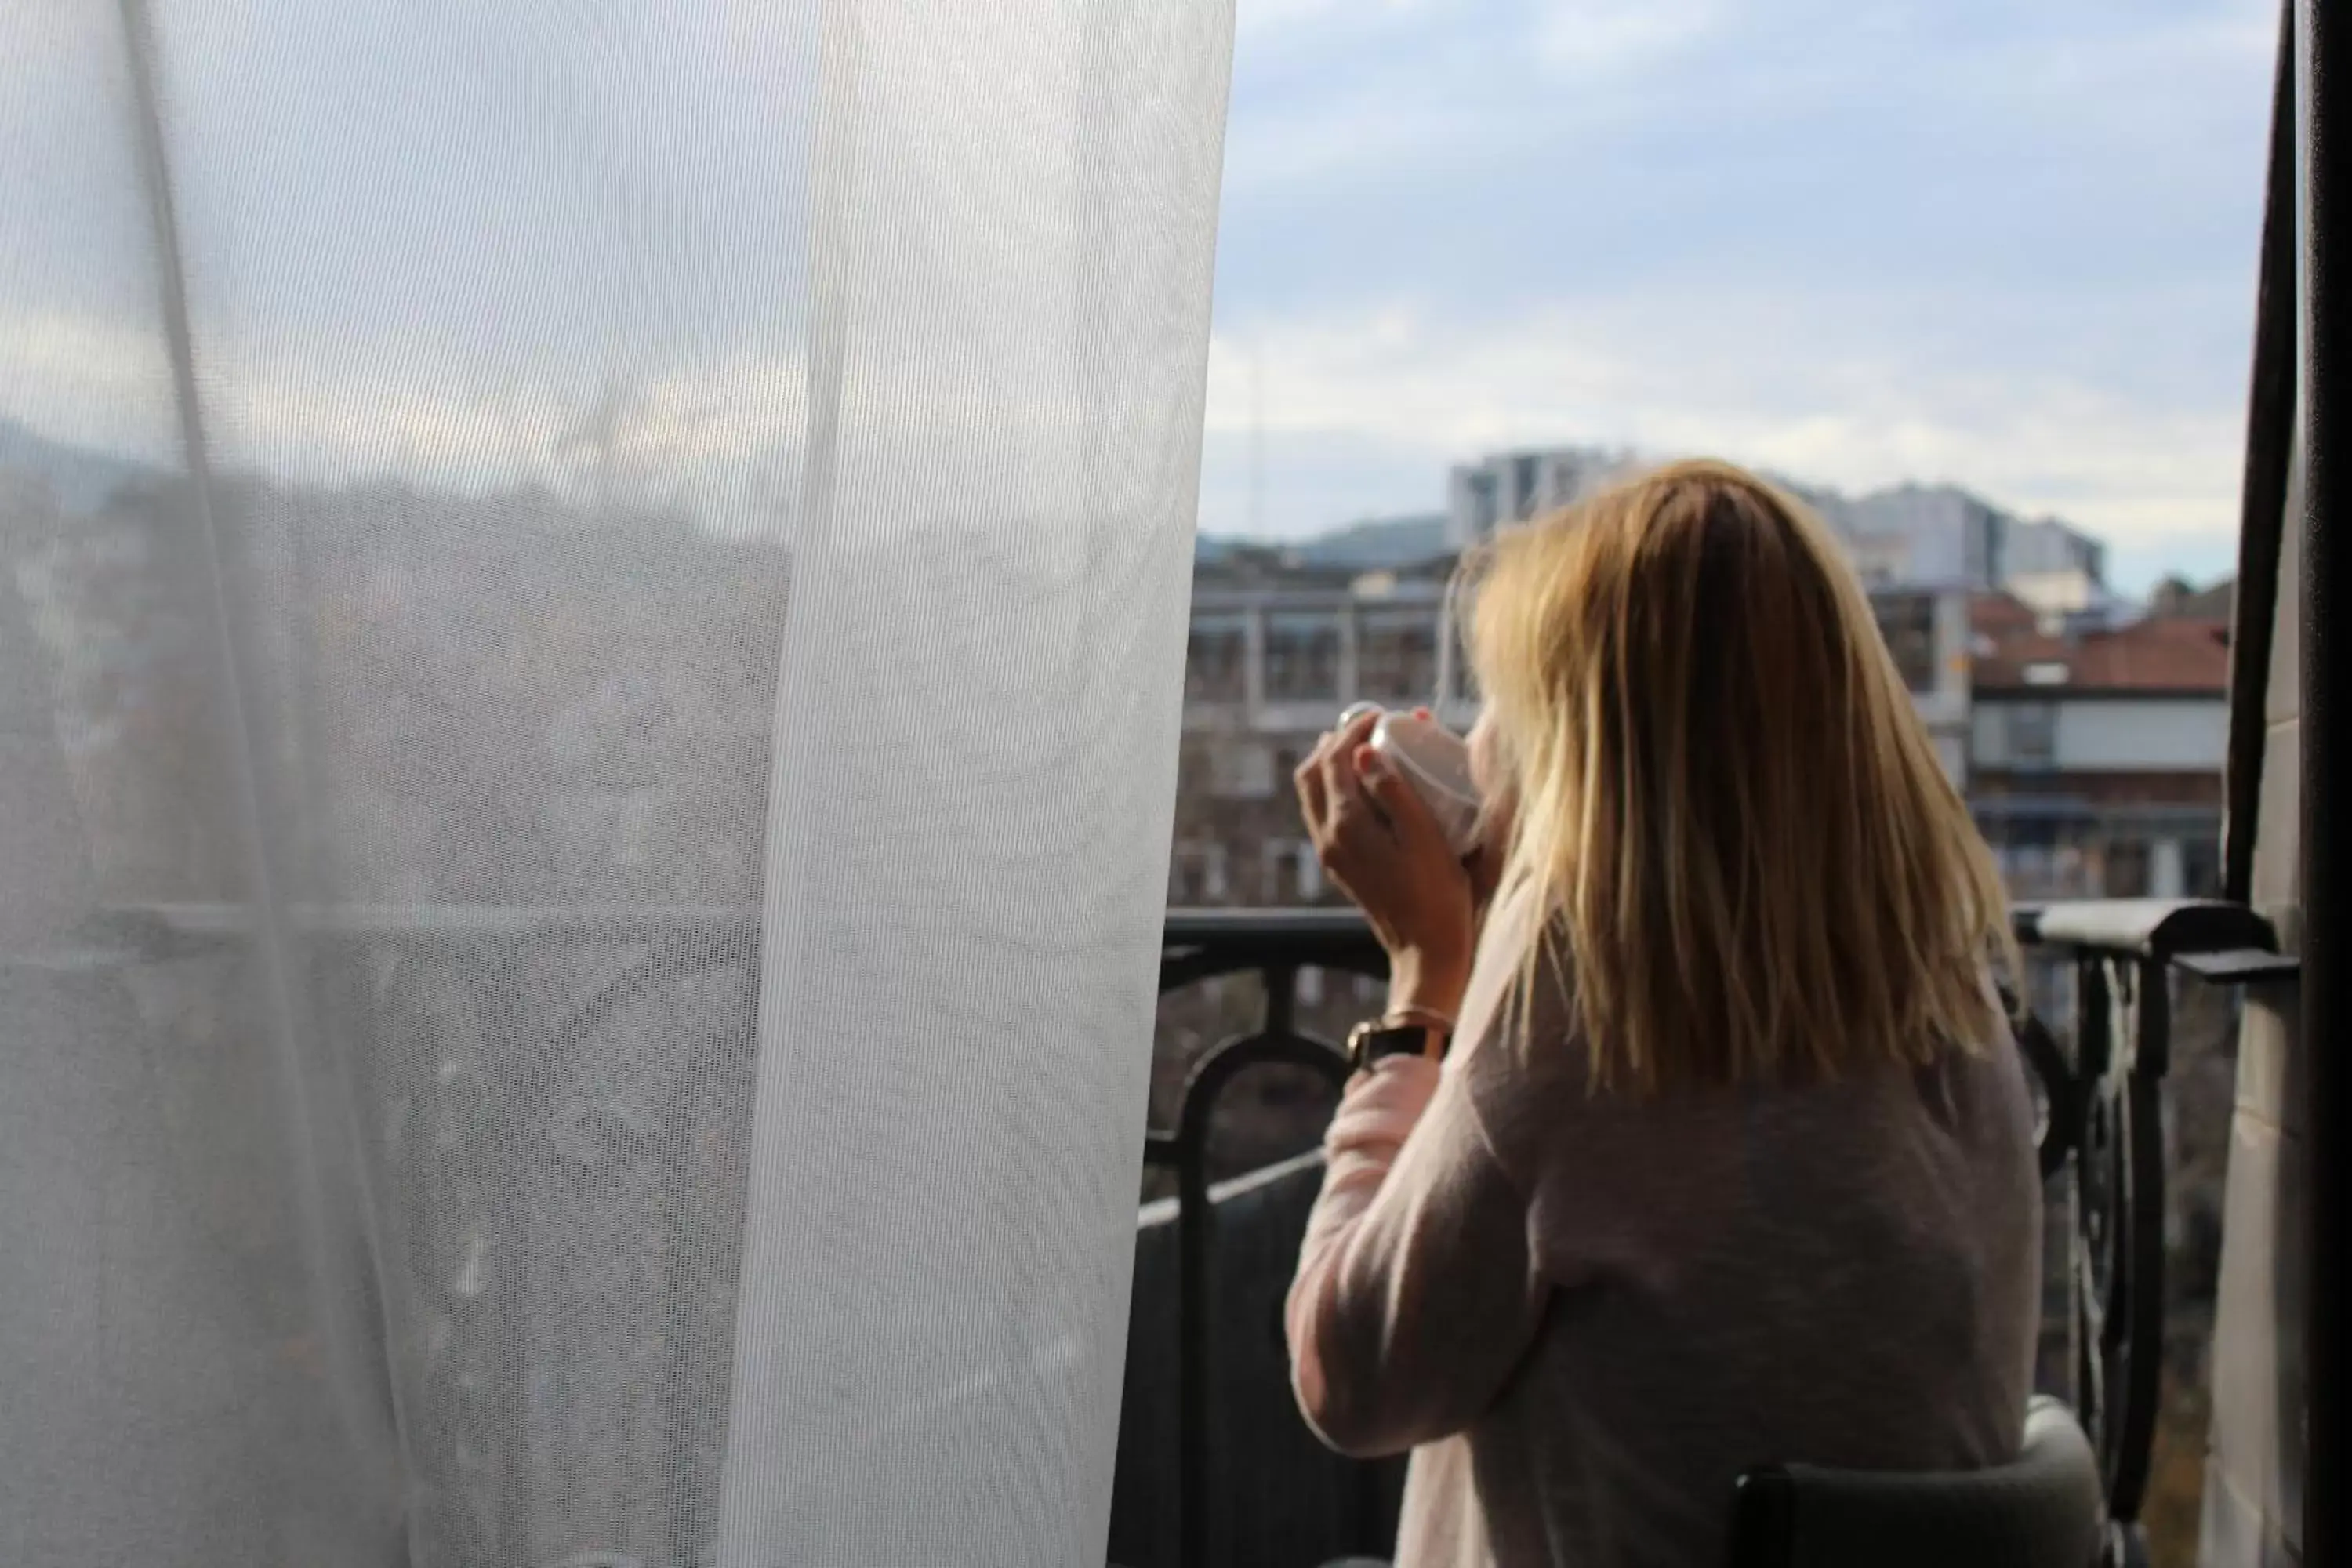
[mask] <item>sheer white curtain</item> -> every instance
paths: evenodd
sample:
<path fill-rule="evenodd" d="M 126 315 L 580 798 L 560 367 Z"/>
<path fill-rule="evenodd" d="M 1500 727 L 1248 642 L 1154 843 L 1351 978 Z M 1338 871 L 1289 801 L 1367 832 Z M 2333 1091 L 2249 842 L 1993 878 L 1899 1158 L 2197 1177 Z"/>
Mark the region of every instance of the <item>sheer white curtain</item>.
<path fill-rule="evenodd" d="M 0 8 L 0 1560 L 12 1564 L 1013 1565 L 1102 1560 L 1174 760 L 1231 16 L 1222 0 L 674 0 L 666 4 L 25 0 Z"/>

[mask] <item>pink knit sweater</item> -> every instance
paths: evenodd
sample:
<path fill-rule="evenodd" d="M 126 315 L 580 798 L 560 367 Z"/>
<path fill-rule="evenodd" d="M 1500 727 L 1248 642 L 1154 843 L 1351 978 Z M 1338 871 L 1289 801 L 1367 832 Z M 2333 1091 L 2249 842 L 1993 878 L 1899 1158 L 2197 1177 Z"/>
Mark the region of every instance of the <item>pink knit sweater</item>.
<path fill-rule="evenodd" d="M 1490 920 L 1454 1048 L 1444 1065 L 1392 1058 L 1350 1085 L 1327 1138 L 1327 1183 L 1310 1220 L 1286 1313 L 1295 1384 L 1302 1413 L 1333 1447 L 1367 1458 L 1412 1451 L 1397 1568 L 1718 1568 L 1736 1475 L 1772 1460 L 1903 1468 L 1976 1467 L 2011 1458 L 2021 1437 L 2038 1319 L 2041 1199 L 2028 1090 L 2011 1040 L 1916 1071 L 1890 1070 L 1822 1086 L 1634 1101 L 1589 1094 L 1555 986 L 1538 985 L 1536 1048 L 1525 1061 L 1496 1026 L 1532 922 L 1504 909 Z"/>

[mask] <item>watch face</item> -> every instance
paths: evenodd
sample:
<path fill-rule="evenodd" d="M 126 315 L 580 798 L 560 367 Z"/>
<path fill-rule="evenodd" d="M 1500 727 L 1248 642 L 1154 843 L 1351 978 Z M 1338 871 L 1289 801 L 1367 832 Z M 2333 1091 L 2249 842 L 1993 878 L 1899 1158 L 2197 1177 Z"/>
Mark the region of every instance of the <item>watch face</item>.
<path fill-rule="evenodd" d="M 1391 1055 L 1422 1053 L 1426 1047 L 1428 1033 L 1423 1027 L 1410 1026 L 1400 1027 L 1365 1027 L 1357 1032 L 1350 1053 L 1356 1066 L 1360 1068 Z"/>

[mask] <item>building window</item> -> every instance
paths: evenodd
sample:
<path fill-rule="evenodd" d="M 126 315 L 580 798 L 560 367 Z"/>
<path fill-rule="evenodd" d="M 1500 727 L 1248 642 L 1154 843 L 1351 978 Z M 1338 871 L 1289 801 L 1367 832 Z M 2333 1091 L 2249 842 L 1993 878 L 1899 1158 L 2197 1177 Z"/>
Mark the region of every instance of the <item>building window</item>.
<path fill-rule="evenodd" d="M 1225 852 L 1222 844 L 1181 842 L 1172 847 L 1169 900 L 1173 907 L 1203 907 L 1223 904 L 1226 900 Z"/>
<path fill-rule="evenodd" d="M 1337 701 L 1340 635 L 1335 616 L 1327 613 L 1294 614 L 1270 615 L 1265 627 L 1265 696 L 1268 701 Z"/>
<path fill-rule="evenodd" d="M 1363 700 L 1385 702 L 1419 702 L 1432 700 L 1437 689 L 1437 623 L 1433 608 L 1421 611 L 1388 610 L 1360 612 L 1359 620 L 1357 695 Z"/>
<path fill-rule="evenodd" d="M 1292 888 L 1294 880 L 1294 861 L 1291 847 L 1284 843 L 1266 843 L 1260 847 L 1261 877 L 1260 901 L 1265 906 L 1286 906 L 1296 901 Z"/>
<path fill-rule="evenodd" d="M 1227 740 L 1216 744 L 1211 755 L 1211 793 L 1227 799 L 1265 799 L 1275 795 L 1277 776 L 1273 754 L 1264 746 L 1247 742 Z"/>
<path fill-rule="evenodd" d="M 1525 521 L 1533 515 L 1538 504 L 1538 458 L 1533 456 L 1521 456 L 1512 459 L 1513 490 L 1513 521 Z"/>
<path fill-rule="evenodd" d="M 1494 531 L 1498 521 L 1495 481 L 1492 473 L 1481 471 L 1469 475 L 1467 488 L 1471 501 L 1471 532 L 1474 537 L 1483 538 Z"/>
<path fill-rule="evenodd" d="M 1274 748 L 1272 767 L 1276 795 L 1287 804 L 1285 811 L 1296 811 L 1297 773 L 1311 754 L 1311 748 L 1293 746 L 1278 746 Z"/>
<path fill-rule="evenodd" d="M 2150 877 L 2149 847 L 2144 841 L 2118 840 L 2108 844 L 2105 850 L 2103 896 L 2110 898 L 2142 898 L 2148 895 Z"/>
<path fill-rule="evenodd" d="M 2010 821 L 1990 830 L 1989 839 L 2010 896 L 2021 901 L 2097 896 L 2097 888 L 2083 848 L 2071 831 L 2047 820 Z"/>
<path fill-rule="evenodd" d="M 2212 838 L 2200 835 L 2189 837 L 2182 845 L 2182 868 L 2186 897 L 2217 899 L 2222 896 L 2222 879 L 2220 846 Z"/>
<path fill-rule="evenodd" d="M 1889 595 L 1874 599 L 1874 606 L 1883 637 L 1906 688 L 1916 694 L 1932 691 L 1936 686 L 1937 662 L 1935 653 L 1935 602 L 1931 596 L 1921 595 Z"/>
<path fill-rule="evenodd" d="M 2005 713 L 2007 749 L 2011 767 L 2021 770 L 2046 770 L 2055 767 L 2056 710 L 2054 705 L 2044 702 L 2021 702 L 2006 705 Z"/>
<path fill-rule="evenodd" d="M 1466 628 L 1457 620 L 1451 624 L 1451 689 L 1441 694 L 1446 700 L 1475 703 L 1479 700 L 1477 685 L 1466 646 Z"/>
<path fill-rule="evenodd" d="M 1188 701 L 1242 702 L 1246 697 L 1247 637 L 1245 625 L 1236 617 L 1202 617 L 1193 620 L 1189 637 L 1184 696 Z"/>
<path fill-rule="evenodd" d="M 1261 848 L 1261 874 L 1264 903 L 1275 906 L 1311 905 L 1321 899 L 1324 889 L 1319 864 L 1310 842 L 1301 840 L 1266 842 Z"/>

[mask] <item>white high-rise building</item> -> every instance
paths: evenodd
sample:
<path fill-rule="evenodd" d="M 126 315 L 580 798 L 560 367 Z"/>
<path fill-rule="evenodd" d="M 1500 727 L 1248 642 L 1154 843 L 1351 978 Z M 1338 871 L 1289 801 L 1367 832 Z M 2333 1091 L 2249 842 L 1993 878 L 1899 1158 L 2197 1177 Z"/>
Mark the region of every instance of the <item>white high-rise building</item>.
<path fill-rule="evenodd" d="M 1456 551 L 1490 536 L 1497 528 L 1527 521 L 1575 501 L 1641 466 L 1632 450 L 1575 447 L 1509 451 L 1454 467 L 1448 479 L 1447 543 Z"/>
<path fill-rule="evenodd" d="M 1770 475 L 1820 513 L 1843 536 L 1860 575 L 1874 586 L 1986 591 L 2029 589 L 2038 600 L 2056 592 L 2088 605 L 2105 600 L 2104 545 L 2053 519 L 2021 520 L 1955 486 L 1907 484 L 1855 497 Z M 1651 461 L 1624 447 L 1570 447 L 1505 451 L 1454 467 L 1449 479 L 1447 541 L 1455 549 L 1576 500 Z"/>

